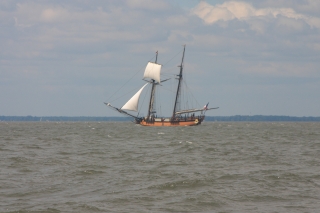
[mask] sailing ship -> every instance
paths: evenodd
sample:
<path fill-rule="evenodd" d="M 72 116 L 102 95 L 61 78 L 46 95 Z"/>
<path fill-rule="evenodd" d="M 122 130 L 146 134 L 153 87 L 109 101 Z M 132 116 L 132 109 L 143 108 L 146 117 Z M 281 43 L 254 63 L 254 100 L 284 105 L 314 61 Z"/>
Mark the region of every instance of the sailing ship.
<path fill-rule="evenodd" d="M 178 67 L 180 68 L 178 75 L 176 75 L 178 80 L 178 84 L 176 89 L 175 98 L 172 115 L 169 117 L 157 117 L 157 115 L 154 104 L 155 102 L 155 95 L 156 87 L 165 81 L 170 79 L 162 80 L 162 82 L 160 77 L 162 65 L 157 63 L 158 52 L 156 52 L 156 57 L 155 62 L 148 62 L 144 73 L 143 80 L 148 82 L 128 101 L 120 108 L 111 105 L 111 103 L 104 103 L 109 107 L 115 110 L 120 113 L 134 118 L 134 122 L 143 126 L 193 126 L 200 125 L 204 121 L 205 117 L 205 112 L 214 109 L 218 109 L 218 107 L 214 108 L 208 108 L 209 102 L 202 108 L 183 109 L 183 110 L 180 109 L 181 87 L 182 82 L 183 78 L 183 70 L 185 50 L 185 45 L 184 45 L 181 63 Z M 138 105 L 140 96 L 142 91 L 149 84 L 151 84 L 151 90 L 150 94 L 148 110 L 147 115 L 142 117 L 138 115 L 134 115 L 126 111 L 138 111 Z M 196 113 L 201 113 L 198 115 L 194 114 Z"/>

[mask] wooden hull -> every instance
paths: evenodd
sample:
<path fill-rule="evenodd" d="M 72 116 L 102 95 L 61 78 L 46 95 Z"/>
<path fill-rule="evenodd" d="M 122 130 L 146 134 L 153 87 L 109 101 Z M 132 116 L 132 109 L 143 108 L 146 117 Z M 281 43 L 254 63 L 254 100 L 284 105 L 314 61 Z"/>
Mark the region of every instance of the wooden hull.
<path fill-rule="evenodd" d="M 143 126 L 193 126 L 200 125 L 204 119 L 204 116 L 200 116 L 195 118 L 181 119 L 177 119 L 173 121 L 171 121 L 168 119 L 154 119 L 150 121 L 142 120 L 139 124 Z"/>

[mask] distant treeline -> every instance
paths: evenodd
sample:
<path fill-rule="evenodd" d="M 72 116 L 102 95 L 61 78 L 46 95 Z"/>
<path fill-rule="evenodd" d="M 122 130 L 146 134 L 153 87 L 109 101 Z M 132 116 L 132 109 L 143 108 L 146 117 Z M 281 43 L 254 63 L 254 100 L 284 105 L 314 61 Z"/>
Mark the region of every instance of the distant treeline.
<path fill-rule="evenodd" d="M 255 115 L 251 116 L 241 115 L 237 115 L 233 116 L 208 116 L 204 119 L 207 121 L 264 121 L 269 122 L 267 121 L 274 122 L 280 121 L 293 122 L 299 122 L 297 121 L 306 122 L 318 122 L 320 121 L 320 117 L 304 117 L 284 116 L 275 116 Z"/>
<path fill-rule="evenodd" d="M 320 117 L 305 117 L 283 116 L 274 116 L 256 115 L 252 116 L 240 115 L 233 116 L 206 116 L 205 121 L 213 121 L 236 122 L 264 122 L 262 121 L 269 122 L 320 122 Z M 97 122 L 120 121 L 131 121 L 133 118 L 125 117 L 91 117 L 81 116 L 77 117 L 59 116 L 45 116 L 41 117 L 35 116 L 0 116 L 0 121 L 51 121 L 62 122 L 60 121 L 69 122 L 67 121 L 78 122 L 83 121 L 92 122 L 96 121 Z"/>
<path fill-rule="evenodd" d="M 0 116 L 0 121 L 58 121 L 56 122 L 63 121 L 75 121 L 73 122 L 80 121 L 105 121 L 129 121 L 132 119 L 125 117 L 99 117 L 79 116 L 74 117 L 64 116 L 45 116 L 41 117 L 35 116 Z"/>

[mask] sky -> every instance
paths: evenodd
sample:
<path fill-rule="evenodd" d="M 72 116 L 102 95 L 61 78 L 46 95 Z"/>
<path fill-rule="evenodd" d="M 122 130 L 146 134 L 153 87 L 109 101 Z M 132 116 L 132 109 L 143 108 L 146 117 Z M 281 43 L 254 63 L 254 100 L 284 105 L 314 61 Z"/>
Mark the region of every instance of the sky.
<path fill-rule="evenodd" d="M 187 74 L 188 84 L 200 105 L 210 102 L 210 107 L 219 107 L 219 109 L 206 112 L 208 116 L 257 115 L 320 116 L 320 0 L 249 0 L 235 1 L 213 0 L 202 1 L 196 0 L 119 0 L 115 1 L 95 0 L 0 0 L 0 115 L 9 116 L 119 116 L 102 103 L 111 101 L 118 89 L 143 86 L 142 77 L 145 65 L 154 58 L 155 52 L 159 51 L 158 62 L 166 68 L 180 64 L 182 45 L 186 45 L 184 69 Z M 120 107 L 128 100 L 120 99 L 114 103 Z"/>

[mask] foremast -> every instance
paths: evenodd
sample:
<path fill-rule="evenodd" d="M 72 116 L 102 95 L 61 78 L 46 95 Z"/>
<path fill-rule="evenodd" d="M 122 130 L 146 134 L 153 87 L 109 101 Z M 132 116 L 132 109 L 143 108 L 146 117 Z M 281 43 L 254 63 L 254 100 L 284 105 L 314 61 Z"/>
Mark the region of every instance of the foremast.
<path fill-rule="evenodd" d="M 158 83 L 153 79 L 151 79 L 152 89 L 151 89 L 149 105 L 148 111 L 147 120 L 151 120 L 152 116 L 153 118 L 155 113 L 156 113 L 154 109 L 155 95 L 156 86 Z M 157 64 L 158 51 L 157 50 L 156 55 L 155 64 Z"/>
<path fill-rule="evenodd" d="M 186 45 L 182 45 L 184 46 L 182 58 L 181 62 L 179 75 L 177 75 L 178 77 L 178 85 L 176 95 L 174 107 L 173 112 L 172 118 L 173 120 L 176 115 L 177 110 L 178 112 L 178 108 L 180 104 L 180 99 L 181 87 L 181 83 L 183 79 L 183 66 L 185 50 Z"/>

